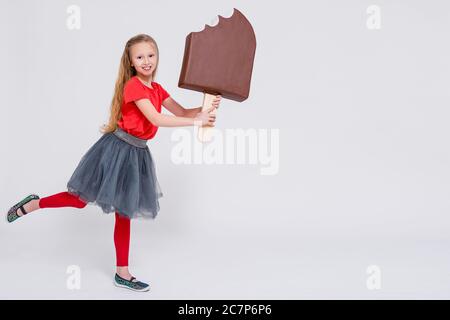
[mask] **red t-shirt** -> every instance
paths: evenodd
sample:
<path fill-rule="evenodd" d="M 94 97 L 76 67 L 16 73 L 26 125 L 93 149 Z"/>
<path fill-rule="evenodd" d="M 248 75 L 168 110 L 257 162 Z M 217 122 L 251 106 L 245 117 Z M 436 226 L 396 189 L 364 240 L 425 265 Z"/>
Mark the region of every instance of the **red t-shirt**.
<path fill-rule="evenodd" d="M 145 98 L 149 99 L 156 109 L 158 113 L 161 113 L 161 105 L 164 100 L 170 96 L 164 88 L 159 84 L 155 82 L 150 82 L 153 89 L 146 86 L 135 76 L 134 76 L 128 80 L 124 87 L 122 109 L 121 108 L 122 115 L 118 122 L 118 126 L 128 133 L 142 139 L 148 140 L 154 137 L 158 129 L 158 127 L 152 124 L 144 115 L 136 105 L 134 101 Z"/>

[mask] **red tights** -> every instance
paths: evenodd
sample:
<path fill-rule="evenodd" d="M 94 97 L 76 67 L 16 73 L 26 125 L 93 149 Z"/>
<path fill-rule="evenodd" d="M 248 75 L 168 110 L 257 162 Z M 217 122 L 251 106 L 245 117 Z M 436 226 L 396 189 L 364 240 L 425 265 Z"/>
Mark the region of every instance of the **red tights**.
<path fill-rule="evenodd" d="M 116 251 L 116 266 L 128 266 L 129 247 L 130 239 L 130 219 L 122 216 L 115 212 L 114 242 Z M 39 199 L 39 208 L 52 208 L 67 207 L 84 208 L 87 204 L 75 196 L 67 192 L 63 192 Z"/>

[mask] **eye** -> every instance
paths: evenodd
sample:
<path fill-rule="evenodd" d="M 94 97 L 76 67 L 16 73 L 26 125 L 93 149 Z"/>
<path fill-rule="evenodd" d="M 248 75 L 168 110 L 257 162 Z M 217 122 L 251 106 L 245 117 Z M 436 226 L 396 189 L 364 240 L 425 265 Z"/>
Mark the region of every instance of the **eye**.
<path fill-rule="evenodd" d="M 136 57 L 139 59 L 141 59 L 141 56 Z"/>

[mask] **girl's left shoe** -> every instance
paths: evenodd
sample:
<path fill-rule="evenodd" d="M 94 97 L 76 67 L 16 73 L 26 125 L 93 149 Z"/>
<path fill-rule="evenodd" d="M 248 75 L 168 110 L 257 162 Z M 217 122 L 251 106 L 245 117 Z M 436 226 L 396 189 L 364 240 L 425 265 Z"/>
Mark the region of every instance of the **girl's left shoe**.
<path fill-rule="evenodd" d="M 121 277 L 116 273 L 115 276 L 114 284 L 118 287 L 126 288 L 135 291 L 142 292 L 149 291 L 150 287 L 148 284 L 138 281 L 137 281 L 135 277 L 133 277 L 129 280 L 127 280 Z"/>
<path fill-rule="evenodd" d="M 23 206 L 27 203 L 31 201 L 36 199 L 40 199 L 38 195 L 32 194 L 31 194 L 19 202 L 9 209 L 7 214 L 6 217 L 7 222 L 10 223 L 16 220 L 21 217 L 16 213 L 19 208 L 22 212 L 24 217 L 28 212 L 26 212 Z"/>

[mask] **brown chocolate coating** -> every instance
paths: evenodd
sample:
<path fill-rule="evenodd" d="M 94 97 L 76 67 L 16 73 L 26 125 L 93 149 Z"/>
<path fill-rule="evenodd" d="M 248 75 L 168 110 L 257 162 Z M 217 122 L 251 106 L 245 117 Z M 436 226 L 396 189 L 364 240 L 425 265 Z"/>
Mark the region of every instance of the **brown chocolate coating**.
<path fill-rule="evenodd" d="M 203 31 L 190 33 L 186 38 L 185 51 L 178 86 L 182 88 L 213 94 L 220 94 L 222 97 L 241 102 L 247 99 L 249 95 L 252 72 L 256 48 L 256 38 L 251 24 L 239 10 L 235 9 L 233 15 L 229 18 L 219 17 L 219 24 L 213 27 L 206 25 Z"/>

